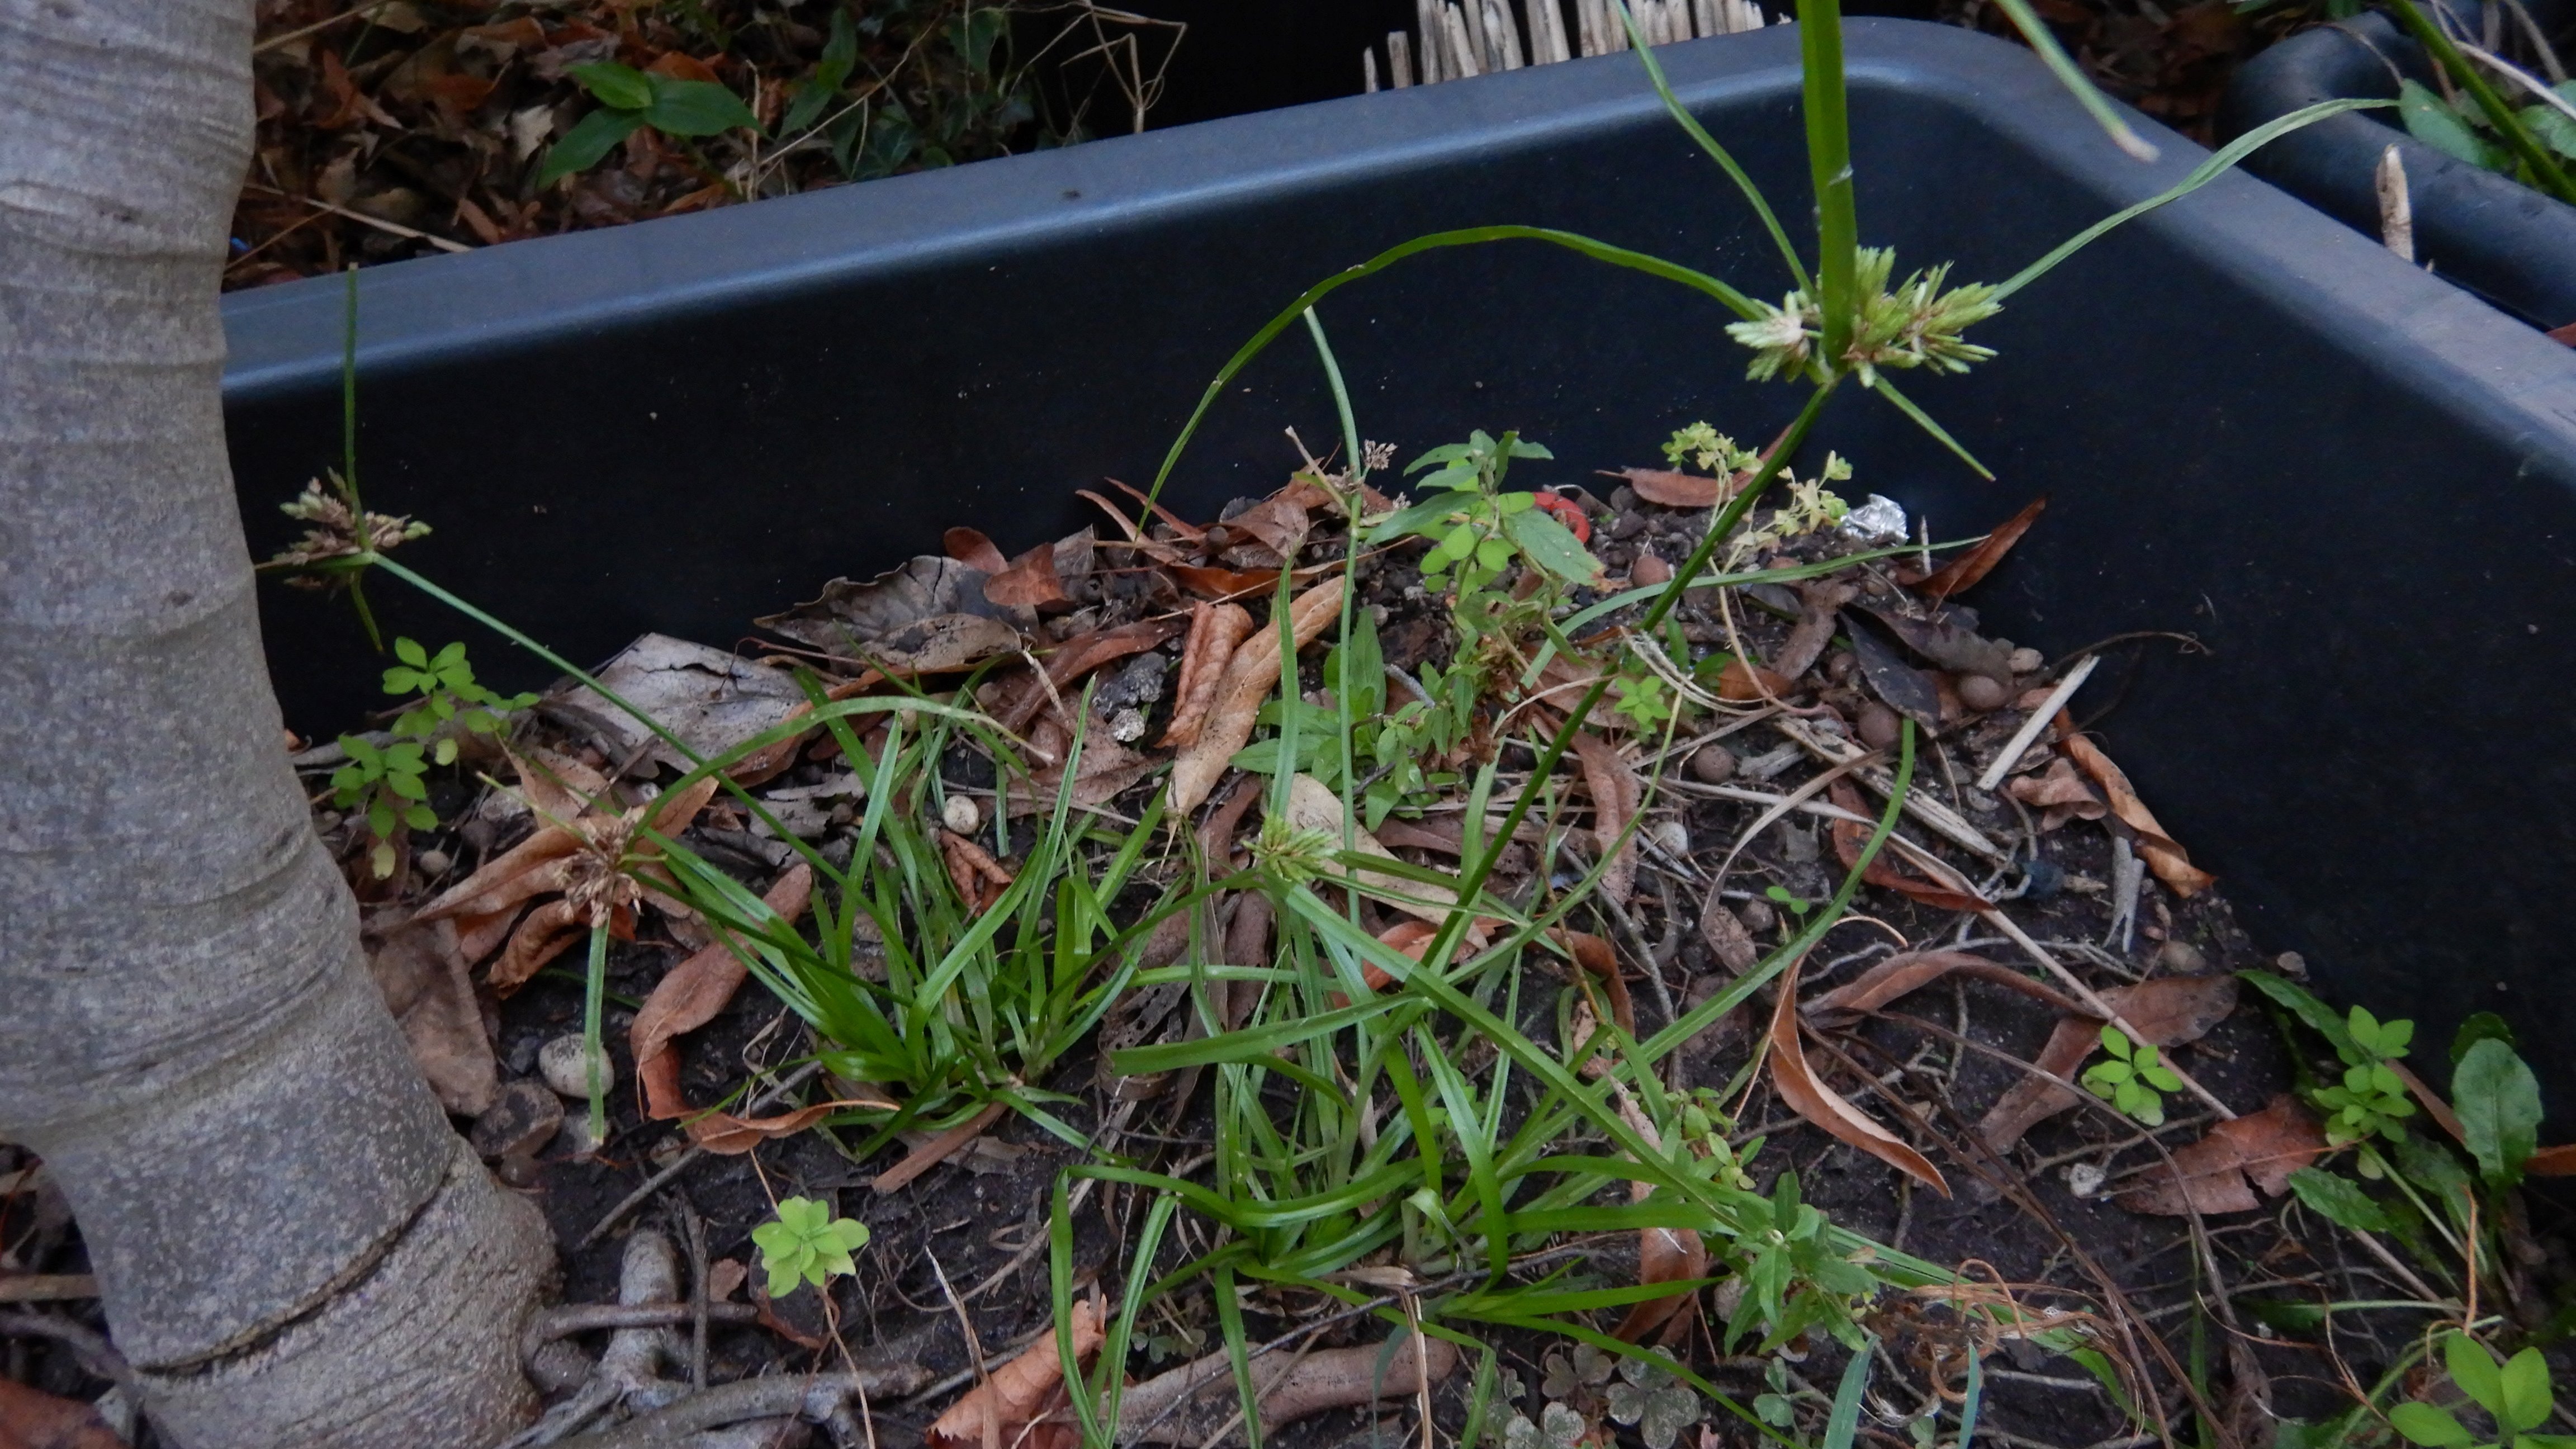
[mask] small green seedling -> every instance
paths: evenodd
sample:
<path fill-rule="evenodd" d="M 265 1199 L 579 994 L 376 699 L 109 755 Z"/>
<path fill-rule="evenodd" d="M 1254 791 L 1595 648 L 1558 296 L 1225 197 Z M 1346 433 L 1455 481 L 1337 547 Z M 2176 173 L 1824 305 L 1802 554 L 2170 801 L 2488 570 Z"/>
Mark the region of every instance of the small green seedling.
<path fill-rule="evenodd" d="M 2402 1080 L 2386 1063 L 2406 1055 L 2414 1024 L 2407 1020 L 2378 1021 L 2365 1008 L 2352 1007 L 2345 1025 L 2345 1038 L 2335 1045 L 2347 1068 L 2340 1084 L 2324 1087 L 2315 1094 L 2317 1102 L 2330 1113 L 2325 1129 L 2330 1142 L 2339 1146 L 2381 1135 L 2393 1141 L 2405 1133 L 2400 1121 L 2416 1112 Z"/>
<path fill-rule="evenodd" d="M 751 1234 L 768 1275 L 767 1292 L 771 1298 L 783 1297 L 805 1282 L 821 1288 L 831 1276 L 855 1274 L 856 1266 L 851 1254 L 870 1239 L 868 1226 L 850 1218 L 834 1218 L 824 1203 L 800 1196 L 779 1200 L 776 1220 L 756 1226 Z"/>
<path fill-rule="evenodd" d="M 1764 893 L 1768 899 L 1788 910 L 1793 916 L 1803 919 L 1812 907 L 1811 903 L 1799 897 L 1780 885 L 1774 884 L 1767 887 Z"/>
<path fill-rule="evenodd" d="M 538 696 L 530 692 L 503 698 L 476 682 L 462 642 L 451 642 L 432 656 L 412 638 L 397 637 L 394 650 L 400 663 L 384 671 L 383 688 L 388 695 L 418 695 L 418 699 L 393 723 L 394 734 L 430 742 L 430 758 L 439 765 L 453 764 L 459 749 L 453 736 L 437 737 L 441 726 L 451 722 L 473 733 L 498 734 L 508 713 L 534 705 Z"/>
<path fill-rule="evenodd" d="M 595 165 L 636 130 L 647 126 L 675 138 L 702 137 L 736 129 L 761 130 L 758 119 L 737 95 L 715 82 L 681 80 L 614 62 L 602 61 L 570 66 L 567 71 L 602 107 L 582 119 L 551 147 L 535 181 L 541 187 Z"/>
<path fill-rule="evenodd" d="M 1545 460 L 1554 457 L 1548 449 L 1508 431 L 1498 439 L 1476 429 L 1467 442 L 1434 448 L 1413 461 L 1405 470 L 1408 475 L 1438 465 L 1421 483 L 1436 492 L 1430 499 L 1389 516 L 1369 536 L 1372 544 L 1410 535 L 1432 540 L 1433 546 L 1420 565 L 1426 583 L 1453 582 L 1461 603 L 1488 588 L 1515 559 L 1525 559 L 1543 573 L 1568 584 L 1588 584 L 1600 575 L 1601 567 L 1574 532 L 1539 504 L 1538 494 L 1501 492 L 1511 461 L 1521 458 Z"/>
<path fill-rule="evenodd" d="M 2454 1383 L 2493 1419 L 2493 1439 L 2482 1444 L 2448 1409 L 2413 1401 L 2398 1405 L 2390 1412 L 2389 1421 L 2409 1442 L 2435 1449 L 2563 1449 L 2576 1444 L 2576 1436 L 2526 1432 L 2548 1420 L 2554 1406 L 2548 1369 L 2538 1349 L 2525 1347 L 2500 1367 L 2488 1348 L 2456 1330 L 2446 1335 L 2443 1345 L 2446 1366 Z"/>
<path fill-rule="evenodd" d="M 437 826 L 437 815 L 427 804 L 424 747 L 415 741 L 398 741 L 379 748 L 361 737 L 342 735 L 338 741 L 349 760 L 331 776 L 335 806 L 344 810 L 363 808 L 365 823 L 374 841 L 370 854 L 371 871 L 378 880 L 392 876 L 398 855 L 392 839 L 400 826 L 423 831 Z"/>
<path fill-rule="evenodd" d="M 2162 1093 L 2181 1090 L 2182 1082 L 2159 1058 L 2158 1049 L 2151 1043 L 2135 1042 L 2113 1025 L 2105 1024 L 2101 1029 L 2101 1043 L 2114 1059 L 2097 1064 L 2084 1073 L 2082 1083 L 2096 1095 L 2111 1101 L 2119 1111 L 2149 1126 L 2161 1126 L 2165 1120 Z"/>

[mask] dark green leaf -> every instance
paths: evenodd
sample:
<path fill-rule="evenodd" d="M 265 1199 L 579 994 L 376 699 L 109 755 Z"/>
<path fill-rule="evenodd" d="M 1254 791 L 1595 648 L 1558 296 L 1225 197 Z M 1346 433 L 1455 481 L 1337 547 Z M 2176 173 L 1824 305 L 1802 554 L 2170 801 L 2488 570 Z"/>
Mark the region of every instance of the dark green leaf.
<path fill-rule="evenodd" d="M 1537 565 L 1567 582 L 1580 585 L 1593 582 L 1601 574 L 1601 564 L 1555 516 L 1537 509 L 1512 515 L 1504 523 L 1514 542 Z"/>
<path fill-rule="evenodd" d="M 2470 1443 L 2470 1435 L 2450 1413 L 2427 1404 L 2412 1401 L 2395 1406 L 2390 1412 L 2390 1422 L 2406 1439 L 2427 1449 L 2453 1449 Z"/>
<path fill-rule="evenodd" d="M 534 183 L 542 188 L 563 176 L 583 171 L 596 164 L 644 123 L 641 112 L 601 108 L 585 117 L 551 147 Z"/>
<path fill-rule="evenodd" d="M 711 82 L 675 80 L 658 75 L 647 75 L 653 93 L 643 118 L 661 132 L 678 137 L 702 137 L 736 129 L 760 130 L 756 117 L 740 98 L 724 86 Z"/>
<path fill-rule="evenodd" d="M 2466 1144 L 2488 1181 L 2507 1186 L 2519 1181 L 2523 1164 L 2536 1149 L 2541 1110 L 2537 1082 L 2528 1066 L 2504 1042 L 2488 1038 L 2472 1044 L 2455 1069 L 2452 1084 L 2453 1105 L 2461 1121 Z"/>
<path fill-rule="evenodd" d="M 2306 1206 L 2342 1226 L 2367 1231 L 2392 1231 L 2396 1225 L 2382 1206 L 2367 1195 L 2359 1185 L 2345 1178 L 2311 1167 L 2303 1167 L 2293 1172 L 2288 1180 L 2293 1191 Z"/>
<path fill-rule="evenodd" d="M 572 65 L 566 70 L 581 86 L 604 105 L 621 110 L 641 110 L 653 102 L 653 89 L 645 73 L 620 63 L 603 61 Z"/>
<path fill-rule="evenodd" d="M 2496 164 L 2500 157 L 2498 149 L 2480 137 L 2468 122 L 2423 84 L 2408 78 L 2402 82 L 2398 109 L 2408 132 L 2418 140 L 2460 160 L 2491 169 L 2502 169 Z"/>
<path fill-rule="evenodd" d="M 2322 1035 L 2341 1053 L 2350 1053 L 2354 1047 L 2343 1017 L 2334 1012 L 2306 990 L 2274 974 L 2259 970 L 2247 970 L 2239 973 L 2241 977 Z"/>
<path fill-rule="evenodd" d="M 2463 1059 L 2471 1047 L 2481 1040 L 2494 1039 L 2503 1042 L 2508 1047 L 2518 1047 L 2518 1041 L 2508 1023 L 2496 1013 L 2483 1011 L 2471 1014 L 2463 1020 L 2455 1034 L 2450 1047 L 2450 1059 L 2455 1066 Z"/>

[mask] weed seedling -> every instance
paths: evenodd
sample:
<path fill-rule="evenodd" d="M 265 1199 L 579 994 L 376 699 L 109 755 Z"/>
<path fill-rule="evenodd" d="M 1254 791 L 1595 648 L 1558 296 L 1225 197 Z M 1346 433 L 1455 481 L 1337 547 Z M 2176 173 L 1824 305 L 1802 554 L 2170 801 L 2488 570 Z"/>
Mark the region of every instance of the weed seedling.
<path fill-rule="evenodd" d="M 2494 1421 L 2492 1438 L 2482 1442 L 2447 1409 L 2423 1402 L 2404 1402 L 2390 1410 L 2389 1421 L 2408 1441 L 2432 1449 L 2563 1449 L 2576 1444 L 2576 1436 L 2528 1433 L 2548 1419 L 2554 1407 L 2549 1371 L 2539 1350 L 2527 1346 L 2499 1367 L 2488 1347 L 2455 1330 L 2442 1341 L 2445 1365 L 2453 1382 Z"/>
<path fill-rule="evenodd" d="M 2350 1010 L 2343 1039 L 2335 1044 L 2347 1067 L 2339 1084 L 2324 1087 L 2315 1094 L 2318 1104 L 2331 1112 L 2326 1128 L 2329 1141 L 2339 1146 L 2377 1136 L 2393 1140 L 2404 1135 L 2403 1120 L 2416 1112 L 2402 1081 L 2386 1063 L 2405 1056 L 2413 1028 L 2412 1021 L 2394 1020 L 2383 1024 L 2357 1005 Z"/>
<path fill-rule="evenodd" d="M 2094 1094 L 2112 1102 L 2119 1111 L 2149 1126 L 2161 1126 L 2165 1120 L 2162 1093 L 2181 1090 L 2181 1080 L 2161 1062 L 2157 1048 L 2149 1042 L 2134 1042 L 2117 1028 L 2106 1023 L 2101 1029 L 2101 1043 L 2112 1059 L 2095 1065 L 2083 1073 L 2082 1084 Z"/>
<path fill-rule="evenodd" d="M 772 1299 L 787 1295 L 806 1282 L 822 1288 L 831 1276 L 855 1274 L 856 1266 L 851 1254 L 870 1239 L 868 1226 L 850 1218 L 834 1218 L 824 1203 L 799 1196 L 778 1201 L 775 1220 L 755 1226 L 751 1234 L 768 1277 L 767 1292 Z"/>
<path fill-rule="evenodd" d="M 682 142 L 737 129 L 762 131 L 756 115 L 730 90 L 716 82 L 683 80 L 605 60 L 570 66 L 568 72 L 601 106 L 573 126 L 552 146 L 534 181 L 539 188 L 595 165 L 638 129 L 648 127 Z"/>

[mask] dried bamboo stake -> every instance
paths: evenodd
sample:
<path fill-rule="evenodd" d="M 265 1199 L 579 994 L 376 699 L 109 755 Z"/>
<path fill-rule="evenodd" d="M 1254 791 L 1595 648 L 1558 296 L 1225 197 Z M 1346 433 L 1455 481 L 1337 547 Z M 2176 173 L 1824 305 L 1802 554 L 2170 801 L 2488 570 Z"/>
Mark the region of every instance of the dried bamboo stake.
<path fill-rule="evenodd" d="M 1447 69 L 1440 0 L 1415 0 L 1416 16 L 1416 33 L 1420 38 L 1421 83 L 1427 85 L 1450 79 Z"/>
<path fill-rule="evenodd" d="M 1527 0 L 1530 9 L 1532 64 L 1544 64 L 1571 59 L 1560 0 Z"/>
<path fill-rule="evenodd" d="M 1481 0 L 1488 42 L 1498 68 L 1506 71 L 1524 67 L 1524 53 L 1517 23 L 1501 0 Z"/>
<path fill-rule="evenodd" d="M 1605 45 L 1601 35 L 1600 0 L 1576 0 L 1577 38 L 1582 56 L 1589 57 L 1605 53 Z"/>
<path fill-rule="evenodd" d="M 1374 46 L 1363 50 L 1364 94 L 1373 94 L 1381 90 Z"/>
<path fill-rule="evenodd" d="M 1698 34 L 1703 37 L 1727 34 L 1730 28 L 1726 23 L 1721 10 L 1722 0 L 1692 0 L 1693 16 Z"/>
<path fill-rule="evenodd" d="M 1454 78 L 1474 77 L 1483 73 L 1478 59 L 1471 49 L 1472 43 L 1464 16 L 1456 2 L 1444 5 L 1443 27 L 1448 49 L 1448 62 Z"/>
<path fill-rule="evenodd" d="M 2384 150 L 2376 166 L 2375 181 L 2384 244 L 2396 256 L 2410 264 L 2416 261 L 2408 180 L 2398 147 L 2391 142 Z"/>
<path fill-rule="evenodd" d="M 1407 88 L 1415 84 L 1411 46 L 1411 38 L 1408 32 L 1400 29 L 1388 33 L 1386 43 L 1390 61 L 1391 83 L 1394 88 Z"/>
<path fill-rule="evenodd" d="M 1473 75 L 1492 73 L 1500 68 L 1494 45 L 1485 25 L 1485 7 L 1482 0 L 1465 0 L 1463 17 L 1470 61 L 1467 73 Z"/>

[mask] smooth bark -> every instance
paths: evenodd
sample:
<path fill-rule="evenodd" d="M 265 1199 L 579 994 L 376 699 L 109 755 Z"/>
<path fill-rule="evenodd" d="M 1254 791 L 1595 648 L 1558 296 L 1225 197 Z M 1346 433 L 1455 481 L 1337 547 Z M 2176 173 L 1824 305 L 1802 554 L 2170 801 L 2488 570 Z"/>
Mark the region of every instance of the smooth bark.
<path fill-rule="evenodd" d="M 313 833 L 265 673 L 248 559 L 224 451 L 217 294 L 230 210 L 251 149 L 250 0 L 0 0 L 0 1136 L 40 1152 L 72 1201 L 119 1346 L 133 1363 L 164 1434 L 187 1449 L 481 1445 L 531 1407 L 510 1346 L 552 1262 L 535 1212 L 494 1185 L 456 1136 L 410 1062 L 360 957 L 354 902 Z"/>

